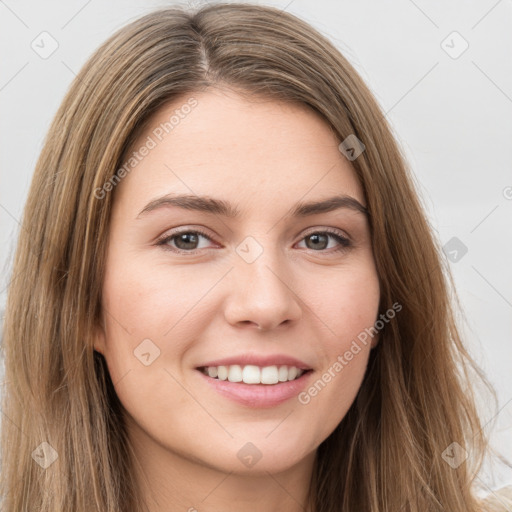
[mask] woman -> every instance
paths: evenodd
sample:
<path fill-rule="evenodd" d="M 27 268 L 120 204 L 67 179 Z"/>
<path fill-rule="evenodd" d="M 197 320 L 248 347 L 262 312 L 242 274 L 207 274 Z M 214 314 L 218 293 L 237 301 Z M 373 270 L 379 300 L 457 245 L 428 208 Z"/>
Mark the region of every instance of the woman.
<path fill-rule="evenodd" d="M 6 372 L 4 404 L 2 484 L 5 510 L 78 511 L 278 510 L 297 511 L 467 511 L 494 510 L 477 498 L 472 484 L 487 447 L 467 379 L 480 375 L 461 342 L 451 308 L 444 267 L 403 158 L 379 107 L 354 69 L 324 37 L 293 16 L 269 7 L 228 4 L 205 7 L 192 14 L 173 7 L 152 13 L 123 28 L 98 49 L 75 79 L 52 125 L 36 169 L 25 212 L 8 299 L 4 345 Z M 504 496 L 495 510 L 507 510 Z"/>

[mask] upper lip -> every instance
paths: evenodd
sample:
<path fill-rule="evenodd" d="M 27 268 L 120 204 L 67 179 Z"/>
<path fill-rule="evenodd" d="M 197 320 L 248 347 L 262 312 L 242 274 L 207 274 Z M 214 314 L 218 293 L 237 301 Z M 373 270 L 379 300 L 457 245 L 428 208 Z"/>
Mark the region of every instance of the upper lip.
<path fill-rule="evenodd" d="M 274 366 L 293 366 L 303 370 L 308 370 L 312 368 L 309 365 L 299 359 L 283 354 L 267 355 L 242 354 L 237 356 L 233 356 L 226 358 L 209 361 L 198 366 L 197 368 L 210 367 L 237 365 L 243 366 L 248 365 L 252 365 L 261 367 Z"/>

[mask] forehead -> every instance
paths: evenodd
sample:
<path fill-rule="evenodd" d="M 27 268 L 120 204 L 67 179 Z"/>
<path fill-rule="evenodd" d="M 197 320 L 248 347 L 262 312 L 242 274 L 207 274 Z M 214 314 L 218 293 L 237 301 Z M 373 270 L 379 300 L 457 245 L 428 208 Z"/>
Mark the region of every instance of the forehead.
<path fill-rule="evenodd" d="M 270 207 L 291 200 L 307 199 L 341 193 L 351 195 L 364 204 L 362 188 L 350 163 L 338 150 L 339 140 L 329 126 L 321 117 L 306 106 L 259 98 L 247 98 L 229 90 L 212 89 L 205 92 L 185 95 L 167 104 L 154 114 L 126 156 L 125 167 L 131 169 L 118 186 L 116 201 L 128 202 L 135 209 L 154 196 L 172 192 L 215 196 L 241 204 Z"/>

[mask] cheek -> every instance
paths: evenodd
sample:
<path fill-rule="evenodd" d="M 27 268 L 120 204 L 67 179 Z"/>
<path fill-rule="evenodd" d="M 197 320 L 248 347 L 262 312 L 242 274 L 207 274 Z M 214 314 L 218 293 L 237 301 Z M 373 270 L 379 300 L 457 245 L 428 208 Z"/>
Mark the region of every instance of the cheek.
<path fill-rule="evenodd" d="M 120 266 L 112 270 L 106 278 L 103 291 L 104 304 L 113 314 L 117 312 L 117 319 L 130 332 L 136 333 L 149 329 L 160 337 L 177 323 L 179 319 L 185 316 L 201 298 L 217 278 L 215 271 L 203 272 L 179 267 L 171 268 L 160 265 L 152 268 L 147 262 L 135 263 Z"/>
<path fill-rule="evenodd" d="M 134 349 L 144 340 L 150 339 L 163 351 L 179 352 L 186 340 L 194 337 L 194 332 L 208 321 L 207 317 L 211 309 L 210 298 L 207 294 L 223 275 L 226 270 L 203 266 L 175 266 L 174 268 L 160 264 L 152 265 L 134 258 L 131 262 L 124 262 L 119 259 L 109 262 L 108 269 L 103 288 L 103 303 L 107 333 L 107 347 L 110 351 L 123 352 L 132 357 Z"/>
<path fill-rule="evenodd" d="M 325 436 L 329 435 L 343 418 L 357 395 L 365 373 L 373 340 L 375 336 L 374 326 L 377 319 L 380 296 L 379 282 L 373 263 L 362 261 L 360 266 L 355 265 L 341 271 L 333 278 L 315 280 L 315 287 L 309 289 L 309 296 L 312 301 L 311 306 L 320 321 L 319 328 L 325 327 L 325 334 L 321 339 L 321 364 L 314 379 L 298 397 L 299 403 L 307 409 L 312 417 L 321 419 L 316 426 Z"/>
<path fill-rule="evenodd" d="M 317 273 L 314 280 L 305 280 L 302 284 L 302 294 L 310 309 L 317 317 L 319 327 L 326 327 L 326 334 L 324 340 L 326 353 L 331 355 L 335 352 L 346 350 L 346 344 L 350 345 L 350 341 L 375 323 L 377 317 L 380 298 L 380 290 L 378 277 L 372 259 L 368 258 L 361 258 L 353 264 L 323 273 Z"/>

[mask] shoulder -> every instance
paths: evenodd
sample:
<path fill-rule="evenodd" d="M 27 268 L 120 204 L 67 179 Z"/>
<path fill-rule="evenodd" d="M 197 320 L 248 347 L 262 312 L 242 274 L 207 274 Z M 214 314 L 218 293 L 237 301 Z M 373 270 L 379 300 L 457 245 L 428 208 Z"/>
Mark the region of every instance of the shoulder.
<path fill-rule="evenodd" d="M 482 501 L 482 512 L 508 512 L 512 511 L 512 485 L 509 485 L 493 491 L 488 494 Z"/>

